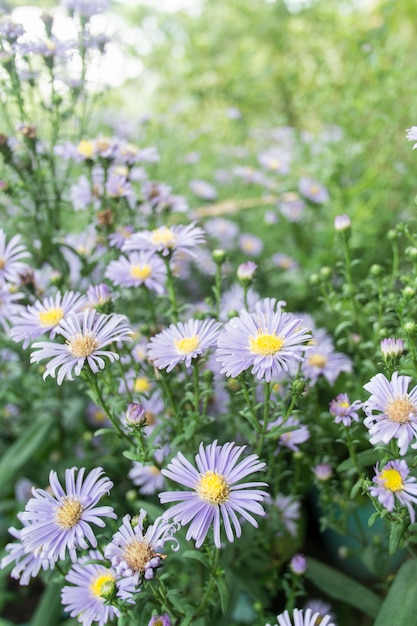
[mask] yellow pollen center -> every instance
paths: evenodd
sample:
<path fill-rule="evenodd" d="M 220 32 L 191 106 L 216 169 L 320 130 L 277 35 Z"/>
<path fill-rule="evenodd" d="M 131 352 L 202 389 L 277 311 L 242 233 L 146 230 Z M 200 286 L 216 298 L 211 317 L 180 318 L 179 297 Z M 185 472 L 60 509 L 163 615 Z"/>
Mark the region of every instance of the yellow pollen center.
<path fill-rule="evenodd" d="M 136 572 L 142 572 L 145 570 L 145 566 L 156 554 L 147 542 L 136 538 L 134 538 L 126 547 L 124 551 L 124 558 L 129 568 Z"/>
<path fill-rule="evenodd" d="M 148 410 L 145 414 L 145 422 L 147 426 L 151 426 L 155 424 L 156 420 L 156 417 L 154 413 L 149 411 Z"/>
<path fill-rule="evenodd" d="M 346 409 L 350 406 L 348 402 L 344 401 L 343 401 L 339 403 L 340 408 Z"/>
<path fill-rule="evenodd" d="M 398 397 L 389 401 L 385 408 L 385 412 L 388 417 L 390 421 L 402 424 L 408 422 L 410 418 L 410 414 L 415 412 L 416 408 L 413 404 L 408 397 Z"/>
<path fill-rule="evenodd" d="M 155 466 L 150 466 L 149 469 L 150 473 L 155 476 L 159 475 L 161 473 L 159 468 Z"/>
<path fill-rule="evenodd" d="M 146 264 L 142 265 L 132 265 L 130 269 L 131 276 L 135 279 L 142 280 L 146 280 L 151 275 L 152 271 L 150 265 Z"/>
<path fill-rule="evenodd" d="M 6 264 L 6 263 L 5 259 L 0 257 L 0 270 L 4 269 Z"/>
<path fill-rule="evenodd" d="M 175 244 L 176 238 L 175 234 L 168 228 L 164 226 L 157 229 L 153 231 L 150 240 L 155 245 L 162 244 L 167 247 L 171 247 Z"/>
<path fill-rule="evenodd" d="M 284 344 L 284 340 L 279 336 L 273 334 L 263 333 L 259 330 L 256 337 L 250 337 L 249 340 L 250 351 L 255 354 L 266 356 L 273 355 L 280 351 Z"/>
<path fill-rule="evenodd" d="M 86 140 L 82 140 L 78 145 L 77 148 L 77 152 L 86 157 L 87 158 L 92 158 L 94 155 L 94 144 L 90 141 Z"/>
<path fill-rule="evenodd" d="M 59 308 L 53 308 L 47 311 L 42 311 L 38 313 L 40 324 L 45 327 L 55 326 L 63 319 L 64 313 L 63 308 L 57 307 Z"/>
<path fill-rule="evenodd" d="M 62 505 L 58 507 L 55 513 L 55 520 L 58 525 L 62 528 L 67 530 L 72 528 L 78 523 L 81 518 L 84 509 L 82 505 L 79 500 L 71 497 L 66 497 Z"/>
<path fill-rule="evenodd" d="M 308 362 L 311 366 L 319 368 L 324 368 L 326 365 L 328 360 L 327 357 L 321 354 L 316 353 L 312 355 L 308 358 Z"/>
<path fill-rule="evenodd" d="M 393 492 L 399 491 L 403 489 L 403 484 L 401 475 L 399 471 L 394 469 L 384 469 L 380 475 L 380 479 L 384 482 L 384 486 L 388 489 Z"/>
<path fill-rule="evenodd" d="M 196 492 L 201 499 L 212 504 L 221 504 L 225 502 L 229 499 L 230 492 L 230 488 L 224 476 L 209 469 L 200 479 L 196 488 Z"/>
<path fill-rule="evenodd" d="M 115 577 L 110 573 L 100 573 L 93 581 L 90 585 L 90 589 L 94 596 L 101 597 L 106 587 L 110 583 L 114 583 Z"/>
<path fill-rule="evenodd" d="M 75 335 L 70 339 L 66 342 L 69 348 L 70 353 L 77 358 L 88 357 L 98 348 L 99 344 L 95 338 L 89 333 L 87 331 L 85 335 L 80 333 Z"/>
<path fill-rule="evenodd" d="M 276 159 L 272 159 L 269 161 L 269 165 L 270 169 L 278 169 L 280 165 L 280 162 Z"/>
<path fill-rule="evenodd" d="M 180 354 L 189 354 L 193 352 L 198 348 L 199 344 L 199 339 L 198 335 L 195 335 L 191 337 L 185 337 L 180 340 L 174 340 L 175 347 Z"/>
<path fill-rule="evenodd" d="M 144 377 L 139 377 L 135 379 L 134 387 L 134 391 L 137 393 L 144 393 L 150 390 L 150 384 L 148 379 Z"/>

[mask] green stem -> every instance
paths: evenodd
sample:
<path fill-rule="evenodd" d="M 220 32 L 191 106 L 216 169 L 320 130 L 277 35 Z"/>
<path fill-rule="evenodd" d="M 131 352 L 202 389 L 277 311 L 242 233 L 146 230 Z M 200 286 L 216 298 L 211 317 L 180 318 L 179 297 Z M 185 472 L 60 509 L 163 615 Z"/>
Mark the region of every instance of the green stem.
<path fill-rule="evenodd" d="M 268 421 L 269 415 L 269 406 L 271 391 L 271 382 L 265 382 L 264 396 L 264 400 L 263 421 L 262 426 L 259 437 L 257 449 L 257 454 L 260 455 L 262 451 L 264 445 L 265 437 L 267 430 Z"/>
<path fill-rule="evenodd" d="M 178 322 L 178 309 L 175 292 L 173 281 L 174 277 L 173 276 L 169 258 L 164 257 L 164 260 L 167 271 L 167 281 L 166 281 L 168 293 L 170 299 L 171 305 L 171 313 L 175 324 Z"/>
<path fill-rule="evenodd" d="M 89 386 L 93 394 L 96 404 L 100 406 L 103 410 L 111 422 L 119 436 L 119 437 L 124 439 L 128 441 L 130 446 L 132 444 L 131 440 L 127 434 L 123 430 L 118 419 L 112 413 L 108 407 L 105 401 L 99 386 L 97 378 L 91 371 L 85 370 L 85 374 L 84 378 Z"/>

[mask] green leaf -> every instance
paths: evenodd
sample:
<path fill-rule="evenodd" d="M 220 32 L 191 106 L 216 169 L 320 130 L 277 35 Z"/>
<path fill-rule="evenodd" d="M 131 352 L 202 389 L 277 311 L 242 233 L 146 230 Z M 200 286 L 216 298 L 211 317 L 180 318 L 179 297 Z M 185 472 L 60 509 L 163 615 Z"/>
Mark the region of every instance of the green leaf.
<path fill-rule="evenodd" d="M 219 592 L 221 609 L 223 614 L 227 611 L 229 605 L 230 599 L 230 595 L 229 590 L 225 581 L 223 577 L 221 578 L 215 578 L 215 583 Z"/>
<path fill-rule="evenodd" d="M 62 612 L 61 599 L 61 585 L 53 584 L 49 583 L 43 594 L 41 599 L 36 609 L 35 613 L 31 622 L 31 626 L 56 626 L 59 622 L 59 618 Z"/>
<path fill-rule="evenodd" d="M 4 488 L 9 488 L 15 477 L 26 463 L 36 457 L 40 449 L 44 448 L 45 442 L 50 441 L 51 435 L 51 431 L 53 428 L 53 417 L 49 415 L 42 416 L 30 425 L 23 433 L 8 449 L 3 455 L 0 464 L 0 491 Z"/>
<path fill-rule="evenodd" d="M 186 550 L 181 556 L 185 558 L 189 558 L 194 559 L 202 563 L 204 567 L 209 568 L 208 564 L 207 559 L 204 554 L 201 553 L 196 550 Z"/>
<path fill-rule="evenodd" d="M 397 520 L 399 521 L 392 522 L 390 527 L 389 546 L 389 554 L 396 554 L 400 547 L 401 539 L 407 527 L 407 522 L 404 520 Z"/>
<path fill-rule="evenodd" d="M 380 459 L 378 451 L 374 449 L 369 449 L 356 454 L 357 462 L 360 467 L 366 467 L 375 465 Z M 338 465 L 337 470 L 341 472 L 353 469 L 354 465 L 351 458 L 348 458 Z"/>
<path fill-rule="evenodd" d="M 349 604 L 364 612 L 372 617 L 376 616 L 380 608 L 382 602 L 380 598 L 366 587 L 348 576 L 329 566 L 309 557 L 307 570 L 305 576 L 319 589 L 334 599 L 340 600 Z"/>
<path fill-rule="evenodd" d="M 128 459 L 132 461 L 139 461 L 139 457 L 137 453 L 133 453 L 129 451 L 123 451 L 122 454 Z"/>
<path fill-rule="evenodd" d="M 385 600 L 382 605 L 375 621 L 374 626 L 405 626 L 415 624 L 417 611 L 417 595 L 415 589 L 415 582 L 417 579 L 417 559 L 412 559 L 407 561 L 402 565 L 397 574 Z"/>

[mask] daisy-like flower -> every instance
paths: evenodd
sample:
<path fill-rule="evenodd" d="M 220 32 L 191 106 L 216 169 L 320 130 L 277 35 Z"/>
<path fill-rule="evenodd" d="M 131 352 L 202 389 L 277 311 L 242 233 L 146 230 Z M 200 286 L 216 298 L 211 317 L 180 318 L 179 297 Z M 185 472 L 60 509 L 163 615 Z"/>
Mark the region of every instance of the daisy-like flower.
<path fill-rule="evenodd" d="M 345 393 L 340 393 L 331 402 L 329 406 L 329 411 L 335 418 L 335 423 L 343 423 L 344 426 L 350 426 L 352 421 L 359 422 L 359 416 L 357 412 L 362 406 L 362 402 L 360 400 L 356 400 L 352 403 L 351 403 L 347 394 Z"/>
<path fill-rule="evenodd" d="M 161 472 L 160 467 L 164 462 L 169 452 L 169 446 L 165 445 L 154 452 L 154 464 L 143 464 L 138 462 L 134 462 L 132 467 L 127 476 L 132 480 L 133 484 L 139 487 L 139 493 L 146 495 L 150 495 L 160 491 L 166 486 L 164 477 Z"/>
<path fill-rule="evenodd" d="M 154 616 L 152 617 L 148 624 L 148 626 L 172 626 L 172 624 L 168 614 L 162 614 L 164 615 L 160 615 Z"/>
<path fill-rule="evenodd" d="M 37 338 L 44 334 L 49 333 L 49 338 L 54 339 L 59 323 L 73 313 L 76 314 L 80 312 L 87 303 L 87 298 L 78 292 L 68 291 L 63 295 L 59 292 L 52 296 L 36 301 L 34 305 L 30 305 L 20 311 L 19 314 L 12 317 L 12 322 L 13 326 L 10 332 L 12 339 L 16 342 L 23 341 L 23 348 L 26 348 L 32 340 Z"/>
<path fill-rule="evenodd" d="M 93 547 L 97 547 L 97 541 L 90 525 L 94 524 L 103 528 L 105 524 L 101 517 L 117 518 L 111 506 L 96 506 L 98 502 L 104 495 L 108 493 L 114 484 L 106 477 L 101 475 L 105 472 L 101 467 L 95 468 L 84 478 L 85 468 L 78 469 L 74 467 L 65 471 L 65 491 L 59 481 L 56 472 L 52 470 L 49 475 L 50 488 L 51 492 L 34 488 L 32 492 L 33 496 L 28 502 L 24 511 L 21 516 L 23 523 L 28 522 L 21 532 L 21 538 L 24 548 L 28 551 L 48 559 L 65 559 L 67 549 L 72 561 L 76 561 L 76 548 L 88 549 L 88 542 Z"/>
<path fill-rule="evenodd" d="M 352 369 L 352 363 L 350 358 L 344 354 L 335 351 L 333 341 L 324 329 L 318 329 L 313 334 L 313 338 L 309 345 L 311 348 L 302 365 L 302 372 L 311 385 L 315 385 L 320 375 L 323 376 L 330 384 L 334 383 L 341 372 L 351 373 Z"/>
<path fill-rule="evenodd" d="M 279 520 L 284 531 L 287 531 L 292 537 L 296 537 L 298 532 L 298 525 L 301 514 L 300 501 L 295 497 L 291 495 L 286 495 L 280 493 L 272 500 L 269 496 L 267 500 L 269 505 L 277 510 L 279 516 Z M 279 529 L 276 534 L 281 537 L 284 533 Z"/>
<path fill-rule="evenodd" d="M 105 596 L 109 597 L 116 590 L 116 595 L 120 595 L 117 585 L 115 572 L 102 563 L 96 562 L 103 560 L 101 552 L 91 550 L 87 556 L 80 559 L 78 563 L 74 564 L 65 578 L 71 585 L 64 586 L 61 592 L 62 603 L 66 611 L 70 613 L 71 617 L 75 617 L 85 626 L 91 626 L 92 622 L 97 622 L 99 626 L 103 626 L 115 618 L 120 616 L 120 611 L 115 607 L 105 602 Z M 93 563 L 87 561 L 97 561 Z"/>
<path fill-rule="evenodd" d="M 316 181 L 308 177 L 301 177 L 299 181 L 299 190 L 302 195 L 306 198 L 312 202 L 316 204 L 321 204 L 327 202 L 329 199 L 329 194 L 326 188 Z"/>
<path fill-rule="evenodd" d="M 28 266 L 20 259 L 31 256 L 22 243 L 20 235 L 13 236 L 7 244 L 6 241 L 6 233 L 0 228 L 0 283 L 4 282 L 17 283 L 19 282 L 19 275 L 24 273 Z"/>
<path fill-rule="evenodd" d="M 406 136 L 407 140 L 410 141 L 415 141 L 417 142 L 417 126 L 412 126 L 411 128 L 407 129 Z M 417 149 L 417 143 L 416 143 L 412 146 L 413 151 L 416 147 Z"/>
<path fill-rule="evenodd" d="M 332 621 L 332 616 L 323 614 L 319 612 L 314 612 L 309 608 L 304 610 L 294 609 L 292 617 L 288 611 L 286 611 L 277 616 L 277 623 L 273 626 L 316 626 L 320 623 L 320 626 L 336 626 Z M 266 626 L 270 626 L 268 623 Z"/>
<path fill-rule="evenodd" d="M 41 569 L 46 570 L 53 569 L 55 563 L 55 559 L 49 558 L 27 551 L 21 541 L 22 529 L 18 529 L 11 527 L 8 532 L 18 541 L 7 544 L 5 548 L 8 553 L 0 562 L 0 569 L 3 569 L 13 562 L 14 566 L 11 572 L 11 577 L 18 580 L 20 585 L 24 586 L 28 585 L 31 577 L 36 577 Z M 18 514 L 19 521 L 22 521 L 23 527 L 28 526 L 28 522 L 21 519 L 21 514 Z"/>
<path fill-rule="evenodd" d="M 257 487 L 268 486 L 262 482 L 239 482 L 251 474 L 264 469 L 265 463 L 260 461 L 255 453 L 237 463 L 246 446 L 236 446 L 233 441 L 219 446 L 216 440 L 205 447 L 202 442 L 195 457 L 197 469 L 179 452 L 162 472 L 166 477 L 191 489 L 191 491 L 172 491 L 159 494 L 161 503 L 176 502 L 164 515 L 183 525 L 190 523 L 186 536 L 186 540 L 195 539 L 196 548 L 200 547 L 206 538 L 209 528 L 213 525 L 215 546 L 221 548 L 220 528 L 222 518 L 226 535 L 229 542 L 234 542 L 234 535 L 241 537 L 241 527 L 238 514 L 254 526 L 259 527 L 252 514 L 263 516 L 265 512 L 260 503 L 268 494 Z"/>
<path fill-rule="evenodd" d="M 364 387 L 372 396 L 364 403 L 364 410 L 367 416 L 363 422 L 369 430 L 371 444 L 382 443 L 387 444 L 394 438 L 398 440 L 399 451 L 401 455 L 406 454 L 407 450 L 417 433 L 417 386 L 408 393 L 408 388 L 412 377 L 399 375 L 398 371 L 394 372 L 390 382 L 381 372 L 374 376 Z M 411 446 L 417 448 L 417 442 Z"/>
<path fill-rule="evenodd" d="M 192 360 L 201 355 L 209 349 L 215 346 L 220 330 L 220 324 L 212 320 L 198 320 L 192 319 L 184 323 L 172 324 L 166 329 L 153 337 L 148 345 L 148 357 L 158 369 L 166 369 L 169 373 L 179 362 L 184 362 L 187 368 L 191 367 Z"/>
<path fill-rule="evenodd" d="M 21 310 L 21 305 L 17 304 L 17 301 L 23 297 L 23 294 L 13 292 L 7 283 L 2 284 L 0 280 L 0 325 L 6 333 L 8 333 L 12 318 L 17 312 Z"/>
<path fill-rule="evenodd" d="M 377 464 L 375 468 L 376 473 L 373 479 L 375 486 L 371 486 L 369 489 L 372 496 L 377 498 L 384 508 L 390 512 L 394 511 L 396 498 L 401 505 L 407 507 L 410 517 L 411 523 L 415 522 L 415 512 L 412 503 L 417 504 L 417 484 L 415 476 L 409 476 L 409 468 L 405 460 L 394 460 L 388 462 L 381 471 Z"/>
<path fill-rule="evenodd" d="M 307 426 L 303 425 L 298 418 L 294 416 L 291 416 L 286 419 L 279 417 L 276 421 L 268 423 L 267 430 L 272 428 L 281 426 L 292 429 L 279 435 L 279 445 L 287 448 L 295 452 L 299 450 L 298 444 L 303 443 L 309 439 L 310 433 Z"/>
<path fill-rule="evenodd" d="M 155 254 L 151 252 L 139 251 L 141 252 L 134 252 L 126 258 L 122 256 L 117 260 L 111 261 L 107 268 L 105 275 L 108 278 L 116 285 L 127 287 L 137 287 L 143 284 L 150 290 L 154 291 L 158 294 L 164 293 L 164 285 L 166 277 L 166 268 L 164 262 Z"/>
<path fill-rule="evenodd" d="M 129 514 L 125 516 L 119 529 L 114 535 L 111 542 L 105 549 L 105 555 L 110 561 L 117 575 L 127 579 L 126 582 L 133 587 L 139 587 L 143 579 L 149 580 L 153 578 L 157 569 L 166 555 L 160 552 L 168 541 L 173 543 L 172 549 L 179 549 L 179 544 L 174 535 L 178 527 L 169 523 L 161 517 L 157 518 L 153 524 L 149 525 L 145 532 L 144 523 L 147 512 L 141 508 L 138 518 L 134 518 L 134 525 Z"/>
<path fill-rule="evenodd" d="M 98 314 L 93 308 L 84 311 L 82 316 L 70 315 L 67 320 L 62 320 L 56 331 L 66 339 L 64 344 L 56 342 L 35 342 L 32 347 L 36 350 L 30 356 L 30 362 L 39 362 L 44 359 L 51 359 L 46 365 L 46 369 L 43 378 L 50 376 L 57 379 L 57 383 L 61 384 L 64 379 L 73 380 L 73 371 L 78 377 L 86 361 L 92 372 L 96 373 L 105 367 L 104 356 L 112 362 L 119 359 L 119 355 L 113 351 L 102 349 L 115 341 L 130 341 L 132 332 L 126 321 L 125 315 L 110 315 Z"/>
<path fill-rule="evenodd" d="M 267 310 L 251 313 L 242 310 L 239 316 L 230 320 L 219 337 L 218 342 L 217 359 L 223 366 L 221 372 L 235 379 L 242 371 L 252 368 L 251 372 L 259 379 L 264 378 L 268 383 L 273 378 L 278 378 L 283 371 L 288 372 L 292 366 L 296 365 L 304 360 L 303 352 L 308 348 L 304 345 L 311 337 L 307 329 L 300 323 L 300 319 L 289 313 L 283 313 L 278 309 L 277 311 Z"/>
<path fill-rule="evenodd" d="M 146 230 L 134 234 L 124 243 L 122 251 L 142 250 L 161 253 L 163 257 L 175 253 L 184 253 L 194 257 L 196 256 L 192 249 L 205 242 L 204 231 L 193 223 L 186 225 L 175 225 L 170 227 L 162 226 L 152 231 Z"/>

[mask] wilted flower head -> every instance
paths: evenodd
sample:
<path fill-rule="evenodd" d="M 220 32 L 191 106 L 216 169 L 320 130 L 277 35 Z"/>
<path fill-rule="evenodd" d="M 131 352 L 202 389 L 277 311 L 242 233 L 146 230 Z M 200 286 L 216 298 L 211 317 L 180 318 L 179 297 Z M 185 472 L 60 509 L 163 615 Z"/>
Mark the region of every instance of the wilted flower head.
<path fill-rule="evenodd" d="M 190 524 L 186 538 L 195 540 L 197 549 L 202 545 L 211 526 L 213 525 L 215 546 L 221 548 L 220 526 L 222 518 L 227 539 L 234 542 L 234 535 L 241 537 L 241 526 L 236 513 L 256 527 L 259 525 L 251 513 L 262 516 L 266 513 L 260 503 L 268 494 L 258 488 L 267 484 L 260 482 L 240 482 L 250 474 L 264 469 L 265 463 L 259 461 L 259 457 L 254 454 L 237 463 L 246 446 L 236 446 L 233 441 L 219 446 L 216 440 L 205 447 L 202 442 L 195 457 L 196 468 L 179 452 L 172 460 L 167 469 L 162 469 L 162 474 L 168 478 L 191 489 L 191 491 L 169 491 L 158 494 L 162 503 L 178 502 L 163 515 L 182 525 Z"/>

